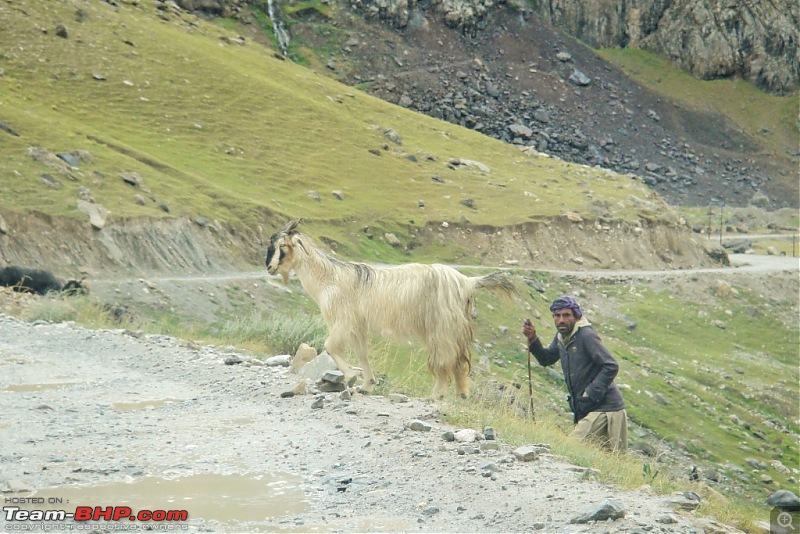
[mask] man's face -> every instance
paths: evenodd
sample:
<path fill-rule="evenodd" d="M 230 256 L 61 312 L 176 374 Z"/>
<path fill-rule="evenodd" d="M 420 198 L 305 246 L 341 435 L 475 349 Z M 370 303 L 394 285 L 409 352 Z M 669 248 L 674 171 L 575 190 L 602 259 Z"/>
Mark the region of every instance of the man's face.
<path fill-rule="evenodd" d="M 564 336 L 568 335 L 572 330 L 577 320 L 574 315 L 572 310 L 567 308 L 567 309 L 560 310 L 553 312 L 553 317 L 555 325 L 559 333 L 560 333 Z"/>

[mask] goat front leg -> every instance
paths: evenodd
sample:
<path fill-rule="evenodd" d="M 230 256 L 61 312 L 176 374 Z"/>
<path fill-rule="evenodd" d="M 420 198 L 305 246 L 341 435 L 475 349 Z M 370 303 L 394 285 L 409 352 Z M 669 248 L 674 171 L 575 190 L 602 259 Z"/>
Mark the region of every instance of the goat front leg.
<path fill-rule="evenodd" d="M 325 349 L 334 361 L 337 367 L 344 375 L 344 380 L 348 387 L 353 385 L 359 373 L 348 364 L 343 355 L 346 354 L 346 345 L 341 339 L 329 336 L 325 343 Z"/>

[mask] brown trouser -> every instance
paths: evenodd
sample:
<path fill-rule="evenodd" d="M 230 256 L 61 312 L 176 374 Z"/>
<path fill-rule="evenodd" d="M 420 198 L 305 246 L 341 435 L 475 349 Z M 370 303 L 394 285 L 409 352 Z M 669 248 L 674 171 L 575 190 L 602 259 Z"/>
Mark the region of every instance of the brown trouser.
<path fill-rule="evenodd" d="M 570 435 L 576 437 L 586 440 L 590 440 L 599 443 L 604 447 L 613 451 L 624 452 L 627 450 L 627 414 L 624 409 L 619 411 L 607 412 L 591 412 L 584 418 L 577 423 Z"/>

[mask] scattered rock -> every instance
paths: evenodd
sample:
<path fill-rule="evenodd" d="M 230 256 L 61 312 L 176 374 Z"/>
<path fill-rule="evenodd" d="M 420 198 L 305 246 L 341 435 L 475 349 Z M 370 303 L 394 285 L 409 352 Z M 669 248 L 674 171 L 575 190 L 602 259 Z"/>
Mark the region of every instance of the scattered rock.
<path fill-rule="evenodd" d="M 102 205 L 95 203 L 88 202 L 84 200 L 78 200 L 77 206 L 79 210 L 88 215 L 91 226 L 97 230 L 102 230 L 105 225 L 108 212 Z"/>
<path fill-rule="evenodd" d="M 142 178 L 140 174 L 136 172 L 131 171 L 127 172 L 120 173 L 119 177 L 128 185 L 133 187 L 140 188 L 143 182 Z"/>
<path fill-rule="evenodd" d="M 291 367 L 293 372 L 296 372 L 305 365 L 313 360 L 318 356 L 315 348 L 305 343 L 301 343 L 295 353 L 291 361 Z"/>
<path fill-rule="evenodd" d="M 524 462 L 528 462 L 533 461 L 538 459 L 540 451 L 539 447 L 531 446 L 522 446 L 513 450 L 512 453 L 517 460 Z"/>
<path fill-rule="evenodd" d="M 617 501 L 610 499 L 606 499 L 605 501 L 576 517 L 570 520 L 570 523 L 576 524 L 581 524 L 598 521 L 618 520 L 625 517 L 626 512 L 623 506 Z"/>
<path fill-rule="evenodd" d="M 19 137 L 19 133 L 18 133 L 6 123 L 1 121 L 0 122 L 0 130 L 4 131 L 10 135 L 11 135 L 15 137 Z M 0 79 L 2 76 L 2 69 L 0 69 Z"/>
<path fill-rule="evenodd" d="M 427 432 L 432 430 L 432 426 L 424 421 L 418 419 L 407 422 L 404 427 L 412 431 Z"/>
<path fill-rule="evenodd" d="M 453 435 L 455 441 L 463 443 L 469 443 L 477 441 L 478 437 L 478 433 L 473 429 L 462 429 L 457 431 Z"/>
<path fill-rule="evenodd" d="M 402 247 L 402 243 L 400 241 L 396 236 L 394 233 L 385 233 L 384 236 L 385 241 L 391 246 L 397 248 L 398 248 Z"/>
<path fill-rule="evenodd" d="M 310 391 L 312 383 L 309 379 L 301 379 L 295 386 L 291 391 L 295 395 L 302 395 L 306 394 Z"/>
<path fill-rule="evenodd" d="M 317 381 L 321 379 L 328 370 L 335 369 L 337 368 L 335 362 L 325 350 L 315 358 L 298 369 L 296 373 L 302 377 Z"/>
<path fill-rule="evenodd" d="M 329 370 L 324 373 L 320 380 L 330 383 L 335 384 L 343 384 L 345 380 L 344 373 L 338 370 Z"/>
<path fill-rule="evenodd" d="M 40 181 L 45 185 L 54 189 L 60 189 L 63 187 L 63 183 L 48 173 L 43 173 L 40 177 Z"/>
<path fill-rule="evenodd" d="M 265 365 L 269 367 L 289 367 L 291 363 L 291 355 L 278 355 L 267 358 L 264 362 Z"/>
<path fill-rule="evenodd" d="M 402 145 L 403 141 L 402 137 L 395 131 L 391 129 L 384 130 L 384 135 L 386 139 L 397 145 Z"/>
<path fill-rule="evenodd" d="M 700 496 L 696 493 L 691 491 L 685 491 L 683 492 L 678 492 L 672 495 L 669 502 L 674 507 L 679 510 L 688 511 L 694 511 L 700 506 L 701 500 Z"/>
<path fill-rule="evenodd" d="M 576 69 L 572 73 L 569 78 L 570 81 L 576 85 L 581 86 L 586 86 L 590 85 L 592 81 L 591 78 L 581 71 Z"/>
<path fill-rule="evenodd" d="M 766 503 L 771 506 L 777 507 L 785 511 L 794 512 L 800 511 L 800 498 L 792 492 L 787 490 L 778 490 L 770 495 L 766 500 Z"/>

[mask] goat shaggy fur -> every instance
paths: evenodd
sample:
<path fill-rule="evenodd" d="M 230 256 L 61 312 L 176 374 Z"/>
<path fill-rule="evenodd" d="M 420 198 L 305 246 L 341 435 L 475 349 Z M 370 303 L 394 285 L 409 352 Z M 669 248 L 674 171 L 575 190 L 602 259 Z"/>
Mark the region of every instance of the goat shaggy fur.
<path fill-rule="evenodd" d="M 343 358 L 350 349 L 357 354 L 363 373 L 363 391 L 369 392 L 376 382 L 368 357 L 369 338 L 371 334 L 399 341 L 415 341 L 423 343 L 429 351 L 428 368 L 435 378 L 434 396 L 442 396 L 454 378 L 457 394 L 465 397 L 469 391 L 469 375 L 473 335 L 472 317 L 475 290 L 484 288 L 509 297 L 516 292 L 512 283 L 501 273 L 497 272 L 481 277 L 469 277 L 446 265 L 409 264 L 390 267 L 378 267 L 360 263 L 345 262 L 331 257 L 316 247 L 308 236 L 296 231 L 300 220 L 293 220 L 282 230 L 271 236 L 266 258 L 268 273 L 281 275 L 284 283 L 288 283 L 290 272 L 295 272 L 305 290 L 318 305 L 329 332 L 325 348 L 349 382 L 355 378 L 355 371 Z"/>

